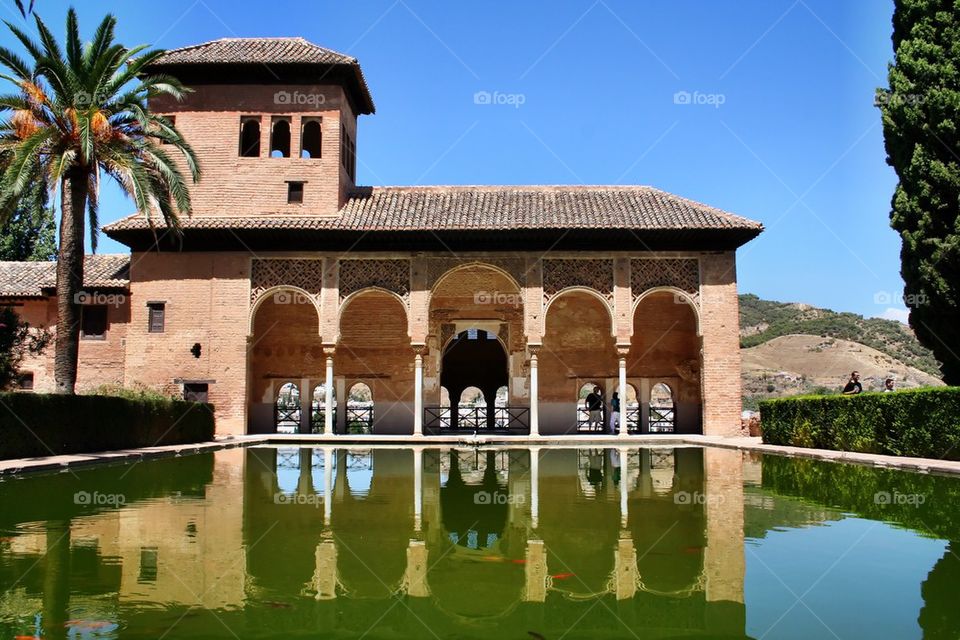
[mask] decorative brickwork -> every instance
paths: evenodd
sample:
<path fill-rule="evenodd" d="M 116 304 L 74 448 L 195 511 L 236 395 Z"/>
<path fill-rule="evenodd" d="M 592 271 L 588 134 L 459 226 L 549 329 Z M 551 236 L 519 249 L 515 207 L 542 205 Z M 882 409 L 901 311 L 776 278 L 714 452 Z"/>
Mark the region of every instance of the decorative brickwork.
<path fill-rule="evenodd" d="M 323 261 L 318 259 L 254 259 L 251 270 L 251 284 L 250 293 L 251 303 L 255 303 L 263 293 L 271 288 L 281 286 L 296 287 L 305 291 L 318 300 L 322 289 L 323 269 Z"/>
<path fill-rule="evenodd" d="M 658 287 L 673 287 L 689 294 L 699 306 L 699 295 L 700 281 L 698 260 L 694 258 L 638 258 L 631 260 L 631 286 L 633 294 L 635 300 L 647 290 Z"/>
<path fill-rule="evenodd" d="M 511 276 L 522 288 L 526 281 L 526 266 L 524 258 L 486 258 L 481 261 L 456 258 L 428 258 L 426 262 L 427 268 L 427 286 L 432 289 L 441 278 L 452 269 L 469 265 L 497 267 Z"/>
<path fill-rule="evenodd" d="M 403 259 L 373 259 L 369 260 L 353 259 L 339 261 L 339 293 L 342 300 L 354 292 L 371 287 L 378 287 L 396 294 L 408 302 L 410 290 L 410 261 Z"/>
<path fill-rule="evenodd" d="M 609 301 L 613 299 L 613 259 L 544 259 L 543 264 L 543 293 L 546 301 L 564 289 L 571 287 L 583 287 L 595 290 Z"/>

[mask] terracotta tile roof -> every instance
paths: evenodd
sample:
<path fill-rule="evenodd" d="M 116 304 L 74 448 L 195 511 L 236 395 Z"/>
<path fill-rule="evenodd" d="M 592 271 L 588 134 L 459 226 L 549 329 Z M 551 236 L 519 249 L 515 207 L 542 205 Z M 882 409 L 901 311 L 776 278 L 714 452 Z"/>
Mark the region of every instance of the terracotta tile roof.
<path fill-rule="evenodd" d="M 56 280 L 56 262 L 26 262 L 0 261 L 0 297 L 37 297 L 45 295 L 44 290 L 51 290 L 55 288 Z M 84 281 L 84 288 L 121 288 L 126 289 L 129 285 L 129 266 L 130 256 L 126 254 L 99 254 L 85 256 Z"/>
<path fill-rule="evenodd" d="M 371 95 L 357 58 L 317 45 L 301 37 L 250 37 L 246 38 L 223 38 L 199 44 L 165 51 L 148 69 L 159 68 L 166 72 L 170 72 L 170 67 L 188 67 L 201 68 L 211 65 L 255 65 L 270 68 L 288 66 L 307 66 L 316 65 L 328 68 L 349 68 L 355 80 L 361 103 L 360 113 L 374 113 L 375 109 Z"/>
<path fill-rule="evenodd" d="M 301 37 L 281 37 L 255 38 L 224 38 L 186 47 L 168 50 L 154 63 L 159 65 L 174 64 L 342 64 L 355 65 L 359 63 L 355 58 L 312 43 Z"/>
<path fill-rule="evenodd" d="M 253 217 L 197 216 L 182 220 L 184 229 L 291 229 L 376 232 L 405 231 L 509 231 L 518 229 L 669 230 L 739 230 L 758 233 L 764 229 L 760 223 L 649 187 L 591 186 L 535 187 L 446 186 L 442 187 L 360 187 L 354 191 L 337 216 L 270 214 Z M 133 215 L 105 226 L 106 234 L 150 228 L 143 216 Z"/>

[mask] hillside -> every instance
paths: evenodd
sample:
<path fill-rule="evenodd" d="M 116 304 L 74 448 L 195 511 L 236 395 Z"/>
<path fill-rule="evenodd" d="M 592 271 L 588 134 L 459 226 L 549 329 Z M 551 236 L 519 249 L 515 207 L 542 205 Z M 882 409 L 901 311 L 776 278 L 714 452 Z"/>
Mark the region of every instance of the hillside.
<path fill-rule="evenodd" d="M 931 352 L 919 343 L 909 327 L 897 321 L 875 318 L 865 318 L 857 314 L 823 309 L 800 303 L 787 303 L 762 300 L 754 294 L 744 294 L 740 297 L 740 324 L 741 346 L 748 349 L 782 336 L 801 334 L 851 341 L 873 348 L 909 366 L 931 375 L 939 377 L 938 363 Z"/>

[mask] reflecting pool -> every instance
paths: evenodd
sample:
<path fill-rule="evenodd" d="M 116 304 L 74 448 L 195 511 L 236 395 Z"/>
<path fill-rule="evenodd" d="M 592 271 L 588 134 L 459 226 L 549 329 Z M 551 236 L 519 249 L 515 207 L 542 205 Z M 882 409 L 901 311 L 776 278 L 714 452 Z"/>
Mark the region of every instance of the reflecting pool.
<path fill-rule="evenodd" d="M 699 447 L 595 449 L 256 447 L 0 482 L 0 638 L 544 638 L 957 638 L 960 633 L 960 479 Z"/>

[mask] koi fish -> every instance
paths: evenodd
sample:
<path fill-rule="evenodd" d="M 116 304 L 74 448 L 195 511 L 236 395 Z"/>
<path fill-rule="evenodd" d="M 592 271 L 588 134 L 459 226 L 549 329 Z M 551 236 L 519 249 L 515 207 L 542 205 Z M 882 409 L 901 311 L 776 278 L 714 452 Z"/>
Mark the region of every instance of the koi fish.
<path fill-rule="evenodd" d="M 536 640 L 546 640 L 544 636 L 536 632 L 532 631 L 527 631 L 528 635 L 529 635 Z"/>
<path fill-rule="evenodd" d="M 43 639 L 39 636 L 29 635 L 31 636 L 21 635 L 16 635 L 15 637 L 14 635 L 14 640 L 41 640 Z"/>
<path fill-rule="evenodd" d="M 575 576 L 575 574 L 573 573 L 560 573 L 552 576 L 551 577 L 552 579 L 557 580 L 563 580 L 568 579 Z"/>
<path fill-rule="evenodd" d="M 483 560 L 490 562 L 502 562 L 506 560 L 503 556 L 485 556 L 484 555 Z"/>
<path fill-rule="evenodd" d="M 527 563 L 527 559 L 512 559 L 511 561 L 512 563 L 521 565 Z"/>
<path fill-rule="evenodd" d="M 292 605 L 288 603 L 271 601 L 265 603 L 270 607 L 276 609 L 287 609 L 292 607 Z"/>
<path fill-rule="evenodd" d="M 112 626 L 113 622 L 106 621 L 72 620 L 64 622 L 64 626 L 90 630 L 101 629 Z"/>

